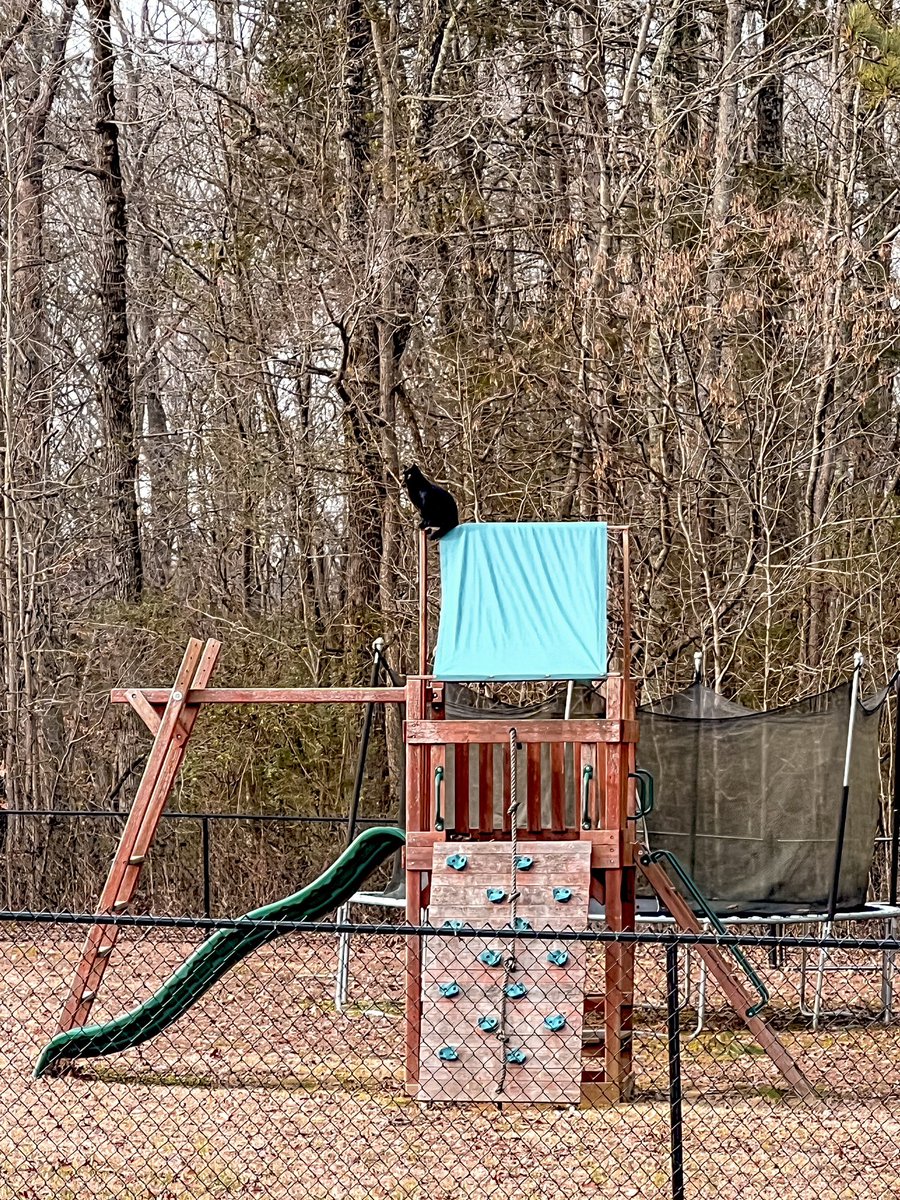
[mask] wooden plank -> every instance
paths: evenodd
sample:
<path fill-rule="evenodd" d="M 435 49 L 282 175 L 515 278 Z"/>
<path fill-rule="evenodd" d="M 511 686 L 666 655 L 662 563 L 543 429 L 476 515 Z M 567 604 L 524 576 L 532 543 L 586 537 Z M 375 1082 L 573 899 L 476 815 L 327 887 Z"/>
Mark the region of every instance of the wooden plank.
<path fill-rule="evenodd" d="M 596 1081 L 585 1082 L 582 1087 L 580 1107 L 585 1109 L 605 1107 L 631 1100 L 633 1095 L 633 1079 L 623 1093 L 615 1083 Z"/>
<path fill-rule="evenodd" d="M 184 737 L 177 723 L 185 704 L 184 696 L 190 684 L 202 651 L 202 642 L 190 638 L 181 662 L 166 710 L 158 725 L 154 740 L 99 901 L 98 913 L 109 914 L 117 907 L 124 873 L 159 777 L 173 744 Z M 115 926 L 94 926 L 88 932 L 79 963 L 58 1023 L 58 1030 L 62 1032 L 83 1024 L 88 1016 L 118 934 Z"/>
<path fill-rule="evenodd" d="M 740 981 L 735 971 L 726 960 L 725 951 L 714 945 L 696 944 L 694 948 L 706 964 L 711 975 L 715 978 L 734 1010 L 789 1084 L 802 1096 L 811 1097 L 816 1093 L 790 1053 L 767 1023 L 759 1016 L 751 1017 L 746 1014 L 756 1001 Z M 701 924 L 687 903 L 675 889 L 661 865 L 645 861 L 643 847 L 636 847 L 636 864 L 666 907 L 679 928 L 687 932 L 702 933 Z"/>
<path fill-rule="evenodd" d="M 432 746 L 424 748 L 428 758 L 428 769 L 430 814 L 429 821 L 432 828 L 436 828 L 438 785 L 438 768 L 442 770 L 441 797 L 441 805 L 444 829 L 448 828 L 448 795 L 446 769 L 446 746 Z"/>
<path fill-rule="evenodd" d="M 311 704 L 404 703 L 407 695 L 405 688 L 382 687 L 336 688 L 218 688 L 199 687 L 191 688 L 186 698 L 189 704 L 290 704 L 307 703 Z M 166 705 L 170 699 L 171 689 L 161 688 L 127 689 L 118 688 L 110 690 L 111 703 L 129 703 L 129 693 L 138 690 L 150 704 Z"/>
<path fill-rule="evenodd" d="M 526 823 L 528 831 L 538 832 L 543 828 L 542 807 L 542 781 L 541 744 L 537 743 L 529 743 L 526 747 L 525 755 L 526 759 Z M 561 747 L 563 743 L 556 743 Z"/>
<path fill-rule="evenodd" d="M 590 846 L 590 864 L 595 871 L 615 870 L 625 862 L 630 862 L 630 858 L 626 859 L 619 835 L 614 829 L 593 829 L 582 835 L 581 841 Z M 426 871 L 431 869 L 431 848 L 435 841 L 444 841 L 444 835 L 436 833 L 432 839 L 423 834 L 407 834 L 406 856 L 407 870 Z M 540 845 L 557 846 L 561 843 L 548 839 Z M 456 841 L 448 842 L 448 853 L 452 853 L 456 845 Z"/>
<path fill-rule="evenodd" d="M 154 736 L 158 733 L 161 721 L 161 716 L 158 710 L 150 703 L 139 689 L 129 689 L 126 694 L 128 703 L 141 718 Z"/>
<path fill-rule="evenodd" d="M 604 1041 L 604 1071 L 607 1081 L 624 1092 L 629 1087 L 632 1075 L 632 1043 L 631 1028 L 634 982 L 634 946 L 613 942 L 606 946 L 604 952 L 605 1003 L 603 1017 Z M 616 744 L 606 744 L 601 760 L 597 747 L 591 747 L 596 785 L 591 804 L 592 820 L 604 828 L 618 830 L 623 836 L 627 828 L 628 779 L 630 744 L 624 740 Z M 635 927 L 634 890 L 634 872 L 624 858 L 619 867 L 606 871 L 603 878 L 606 925 L 613 931 L 632 931 Z M 626 724 L 633 715 L 633 694 L 622 677 L 607 679 L 607 715 Z M 601 762 L 605 774 L 600 778 Z"/>
<path fill-rule="evenodd" d="M 519 883 L 526 884 L 534 877 L 551 878 L 567 871 L 578 872 L 587 860 L 586 847 L 588 843 L 575 839 L 534 841 L 523 837 L 518 843 L 518 853 L 532 858 L 534 863 L 528 870 L 519 872 Z M 499 872 L 504 879 L 508 878 L 510 866 L 510 841 L 493 840 L 482 842 L 455 842 L 446 844 L 446 852 L 459 850 L 469 859 L 463 872 L 456 871 L 441 858 L 436 858 L 434 864 L 435 879 L 448 878 L 455 883 L 474 876 L 480 879 Z M 609 838 L 616 835 L 594 830 L 594 837 Z M 418 838 L 428 837 L 419 833 Z"/>
<path fill-rule="evenodd" d="M 443 843 L 446 839 L 445 833 L 432 830 L 424 831 L 414 831 L 410 830 L 407 834 L 406 844 L 403 852 L 406 871 L 430 871 L 433 855 L 433 847 L 438 842 Z"/>
<path fill-rule="evenodd" d="M 503 832 L 507 835 L 511 830 L 511 818 L 510 814 L 511 798 L 511 756 L 508 742 L 500 747 L 499 755 L 500 761 L 501 797 L 500 826 Z"/>
<path fill-rule="evenodd" d="M 579 825 L 581 824 L 585 783 L 585 770 L 589 768 L 592 775 L 587 782 L 588 808 L 591 829 L 619 829 L 619 824 L 608 824 L 601 819 L 600 804 L 599 798 L 602 792 L 602 785 L 597 773 L 597 747 L 588 743 L 576 744 L 575 751 L 576 773 L 578 784 Z"/>
<path fill-rule="evenodd" d="M 205 646 L 197 639 L 190 639 L 158 725 L 155 737 L 98 904 L 98 913 L 107 914 L 120 911 L 132 898 L 143 861 L 184 753 L 198 710 L 195 706 L 187 707 L 186 695 L 192 682 L 205 684 L 211 675 L 221 646 L 219 642 L 210 639 Z M 94 926 L 89 930 L 71 988 L 58 1023 L 59 1032 L 64 1032 L 86 1023 L 118 936 L 117 926 Z"/>
<path fill-rule="evenodd" d="M 494 811 L 493 796 L 494 786 L 493 753 L 489 744 L 479 744 L 478 752 L 478 832 L 490 834 L 494 831 Z"/>
<path fill-rule="evenodd" d="M 561 832 L 566 830 L 565 750 L 565 744 L 561 742 L 552 742 L 550 746 L 550 792 L 551 826 L 554 831 Z"/>
<path fill-rule="evenodd" d="M 581 742 L 592 743 L 637 741 L 638 725 L 636 721 L 600 720 L 544 720 L 523 722 L 516 726 L 518 738 L 521 743 L 542 742 Z M 507 721 L 481 720 L 459 721 L 408 720 L 405 724 L 405 740 L 414 744 L 508 744 L 511 723 Z"/>
<path fill-rule="evenodd" d="M 131 857 L 125 869 L 118 899 L 119 906 L 130 903 L 136 890 L 143 864 L 150 850 L 169 795 L 185 756 L 187 740 L 199 713 L 199 705 L 186 705 L 181 718 L 184 728 L 184 737 L 175 744 L 165 761 L 133 846 Z M 204 684 L 211 675 L 221 648 L 221 643 L 210 640 L 206 645 L 194 678 Z"/>
<path fill-rule="evenodd" d="M 465 745 L 454 745 L 454 817 L 453 828 L 458 834 L 467 835 L 470 831 L 469 759 L 471 750 Z"/>

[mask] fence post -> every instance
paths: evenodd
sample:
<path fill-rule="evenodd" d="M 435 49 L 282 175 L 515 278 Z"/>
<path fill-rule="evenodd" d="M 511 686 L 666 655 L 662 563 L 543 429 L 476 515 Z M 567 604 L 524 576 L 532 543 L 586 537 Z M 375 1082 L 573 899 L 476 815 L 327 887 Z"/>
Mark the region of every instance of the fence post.
<path fill-rule="evenodd" d="M 669 1085 L 671 1188 L 672 1200 L 685 1200 L 684 1181 L 681 1062 L 680 1033 L 678 943 L 672 942 L 666 948 L 667 1014 Z"/>
<path fill-rule="evenodd" d="M 211 918 L 210 852 L 210 842 L 209 819 L 204 814 L 201 818 L 201 842 L 203 897 L 203 914 L 205 918 Z"/>

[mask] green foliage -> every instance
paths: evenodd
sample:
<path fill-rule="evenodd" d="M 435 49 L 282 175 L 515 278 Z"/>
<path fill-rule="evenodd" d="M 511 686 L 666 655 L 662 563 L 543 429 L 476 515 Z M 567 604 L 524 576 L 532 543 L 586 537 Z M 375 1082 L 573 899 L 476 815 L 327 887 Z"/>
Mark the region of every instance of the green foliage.
<path fill-rule="evenodd" d="M 857 75 L 862 86 L 878 103 L 896 98 L 900 93 L 900 26 L 889 25 L 880 18 L 868 3 L 855 3 L 848 8 L 847 21 L 848 39 L 858 58 Z"/>

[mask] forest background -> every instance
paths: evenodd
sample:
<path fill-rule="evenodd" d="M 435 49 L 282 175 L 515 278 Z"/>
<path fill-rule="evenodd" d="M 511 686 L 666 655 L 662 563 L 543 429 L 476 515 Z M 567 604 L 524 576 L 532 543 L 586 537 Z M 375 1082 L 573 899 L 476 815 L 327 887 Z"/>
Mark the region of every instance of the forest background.
<path fill-rule="evenodd" d="M 708 683 L 753 706 L 774 706 L 846 679 L 856 647 L 867 655 L 866 691 L 890 675 L 900 643 L 900 294 L 900 6 L 761 0 L 512 0 L 10 0 L 0 11 L 0 153 L 3 351 L 0 438 L 0 738 L 6 810 L 127 809 L 148 747 L 143 727 L 107 703 L 113 684 L 168 685 L 189 635 L 224 641 L 216 683 L 298 685 L 364 682 L 379 634 L 399 670 L 414 667 L 415 525 L 398 476 L 411 460 L 456 493 L 464 520 L 611 520 L 633 528 L 637 668 L 645 698 L 689 682 L 694 650 L 704 649 Z M 271 709 L 207 712 L 198 726 L 174 803 L 182 810 L 329 815 L 347 811 L 360 713 Z M 119 826 L 60 817 L 4 818 L 5 905 L 89 906 Z M 213 863 L 220 911 L 279 894 L 335 850 L 339 830 L 218 823 Z M 199 826 L 166 821 L 151 876 L 153 904 L 196 908 Z M 395 812 L 396 759 L 390 723 L 378 725 L 364 811 Z"/>

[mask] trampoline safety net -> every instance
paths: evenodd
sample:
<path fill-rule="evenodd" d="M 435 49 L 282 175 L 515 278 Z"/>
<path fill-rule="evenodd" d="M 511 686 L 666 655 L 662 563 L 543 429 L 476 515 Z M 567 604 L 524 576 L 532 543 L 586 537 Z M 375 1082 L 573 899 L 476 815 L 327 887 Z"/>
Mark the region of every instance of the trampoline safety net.
<path fill-rule="evenodd" d="M 827 903 L 832 878 L 850 707 L 849 684 L 775 710 L 754 713 L 699 685 L 640 708 L 639 766 L 653 774 L 656 782 L 656 809 L 647 821 L 652 848 L 670 850 L 682 861 L 716 909 L 729 912 L 782 913 L 823 910 Z M 839 907 L 856 910 L 864 905 L 877 828 L 879 805 L 879 714 L 884 695 L 858 703 L 854 732 L 848 813 L 839 890 Z"/>

